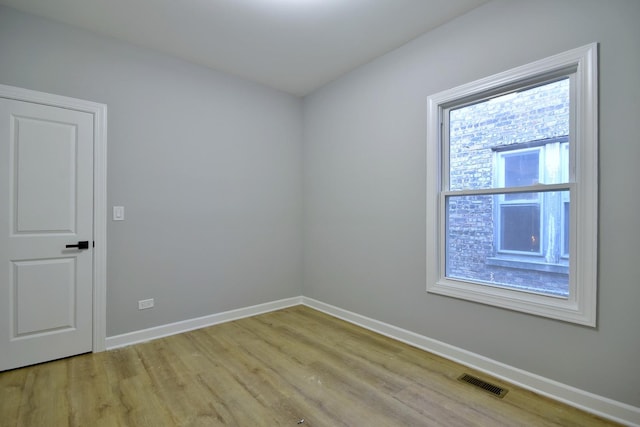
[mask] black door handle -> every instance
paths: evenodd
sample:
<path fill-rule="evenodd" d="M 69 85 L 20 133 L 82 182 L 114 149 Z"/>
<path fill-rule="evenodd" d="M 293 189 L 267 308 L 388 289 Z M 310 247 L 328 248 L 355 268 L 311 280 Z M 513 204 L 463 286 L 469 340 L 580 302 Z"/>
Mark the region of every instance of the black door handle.
<path fill-rule="evenodd" d="M 73 245 L 66 245 L 66 248 L 77 248 L 80 250 L 88 249 L 89 247 L 89 242 L 87 241 L 79 241 L 77 244 Z"/>

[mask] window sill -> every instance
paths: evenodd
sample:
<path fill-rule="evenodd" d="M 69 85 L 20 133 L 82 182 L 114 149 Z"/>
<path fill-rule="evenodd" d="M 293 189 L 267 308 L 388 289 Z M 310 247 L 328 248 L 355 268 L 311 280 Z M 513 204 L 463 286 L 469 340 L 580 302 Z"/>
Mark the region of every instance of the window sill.
<path fill-rule="evenodd" d="M 486 258 L 486 263 L 489 265 L 510 268 L 531 270 L 552 273 L 569 275 L 569 268 L 567 265 L 557 264 L 553 264 L 523 260 L 518 260 L 495 257 Z"/>

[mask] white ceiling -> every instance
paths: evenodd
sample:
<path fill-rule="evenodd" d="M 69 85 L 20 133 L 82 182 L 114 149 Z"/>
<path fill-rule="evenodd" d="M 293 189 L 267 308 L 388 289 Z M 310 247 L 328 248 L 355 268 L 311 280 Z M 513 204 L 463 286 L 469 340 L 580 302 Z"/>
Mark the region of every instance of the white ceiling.
<path fill-rule="evenodd" d="M 243 77 L 297 95 L 304 95 L 343 74 L 484 3 L 489 0 L 0 0 L 1 4 L 167 53 L 195 63 Z"/>

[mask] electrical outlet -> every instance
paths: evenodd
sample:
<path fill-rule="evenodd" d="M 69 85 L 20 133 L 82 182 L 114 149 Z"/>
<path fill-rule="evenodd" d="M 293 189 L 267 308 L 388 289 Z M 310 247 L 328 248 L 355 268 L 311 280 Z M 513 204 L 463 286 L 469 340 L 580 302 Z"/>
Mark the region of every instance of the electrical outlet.
<path fill-rule="evenodd" d="M 138 309 L 141 310 L 150 308 L 154 307 L 154 299 L 152 298 L 153 299 L 139 300 L 138 303 Z"/>

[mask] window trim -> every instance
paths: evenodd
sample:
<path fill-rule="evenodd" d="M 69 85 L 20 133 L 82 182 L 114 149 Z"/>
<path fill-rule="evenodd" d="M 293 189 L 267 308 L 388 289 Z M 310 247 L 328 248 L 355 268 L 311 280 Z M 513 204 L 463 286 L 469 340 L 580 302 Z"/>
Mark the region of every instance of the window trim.
<path fill-rule="evenodd" d="M 428 97 L 427 148 L 427 207 L 426 211 L 427 273 L 427 292 L 467 300 L 569 322 L 595 327 L 597 315 L 597 278 L 598 140 L 597 43 L 593 43 L 438 93 Z M 569 298 L 560 298 L 521 291 L 445 277 L 445 207 L 443 192 L 443 170 L 448 171 L 448 153 L 443 153 L 441 141 L 449 132 L 443 125 L 443 110 L 454 105 L 459 106 L 466 102 L 478 102 L 480 95 L 489 98 L 510 89 L 540 82 L 570 74 L 575 82 L 572 86 L 573 130 L 570 146 L 570 185 L 560 185 L 564 189 L 571 186 L 570 224 Z M 555 185 L 539 185 L 545 191 L 551 190 Z"/>

